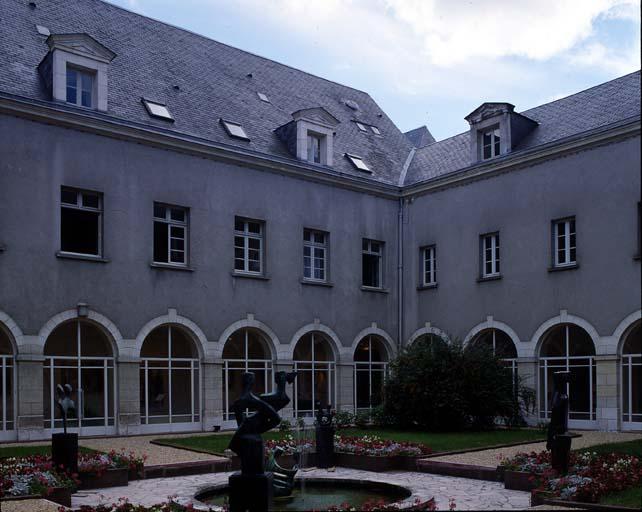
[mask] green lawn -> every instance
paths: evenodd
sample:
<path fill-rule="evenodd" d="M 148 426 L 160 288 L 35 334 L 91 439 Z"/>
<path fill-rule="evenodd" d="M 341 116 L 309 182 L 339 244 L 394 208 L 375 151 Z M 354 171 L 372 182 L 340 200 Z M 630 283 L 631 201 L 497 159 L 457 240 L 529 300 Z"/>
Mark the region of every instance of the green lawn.
<path fill-rule="evenodd" d="M 642 439 L 633 440 L 633 441 L 605 444 L 592 446 L 578 451 L 585 451 L 596 452 L 599 454 L 620 453 L 640 457 L 642 457 Z"/>
<path fill-rule="evenodd" d="M 642 485 L 637 487 L 632 488 L 619 492 L 610 494 L 604 497 L 600 502 L 600 503 L 608 505 L 637 508 L 642 509 Z"/>
<path fill-rule="evenodd" d="M 0 447 L 0 459 L 12 457 L 22 457 L 36 455 L 50 455 L 51 451 L 51 445 L 28 445 L 26 446 L 8 446 Z M 85 447 L 79 446 L 79 452 L 84 453 L 93 453 L 97 451 Z"/>
<path fill-rule="evenodd" d="M 540 430 L 530 429 L 501 430 L 476 432 L 431 433 L 416 431 L 405 431 L 389 429 L 354 429 L 342 429 L 338 432 L 347 436 L 377 436 L 384 439 L 422 443 L 430 447 L 435 452 L 451 451 L 487 447 L 504 444 L 542 440 L 546 437 Z M 165 438 L 156 440 L 156 442 L 181 448 L 191 449 L 216 454 L 222 454 L 227 447 L 232 435 L 231 433 L 206 436 L 200 436 L 177 438 Z M 278 439 L 283 434 L 273 431 L 265 434 L 263 439 Z"/>

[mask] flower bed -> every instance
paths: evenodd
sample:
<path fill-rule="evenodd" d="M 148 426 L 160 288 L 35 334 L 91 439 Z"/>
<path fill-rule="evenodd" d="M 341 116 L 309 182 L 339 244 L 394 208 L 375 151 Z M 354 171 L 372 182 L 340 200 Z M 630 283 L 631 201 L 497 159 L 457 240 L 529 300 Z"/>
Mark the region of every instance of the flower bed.
<path fill-rule="evenodd" d="M 551 468 L 549 451 L 540 453 L 520 454 L 513 458 L 502 462 L 505 472 L 516 471 L 528 474 L 535 487 L 534 492 L 556 498 L 573 501 L 592 503 L 596 503 L 606 494 L 622 490 L 642 484 L 642 462 L 635 456 L 612 453 L 608 454 L 600 454 L 592 452 L 571 453 L 569 468 L 569 473 L 564 476 L 560 476 Z"/>
<path fill-rule="evenodd" d="M 92 489 L 127 485 L 132 473 L 137 476 L 142 473 L 145 457 L 139 457 L 132 453 L 117 452 L 113 450 L 108 453 L 79 454 L 78 463 L 78 477 L 80 489 Z"/>
<path fill-rule="evenodd" d="M 378 457 L 392 457 L 396 456 L 415 457 L 428 455 L 433 452 L 428 446 L 418 443 L 402 442 L 382 439 L 376 436 L 351 437 L 338 434 L 335 437 L 335 452 Z"/>

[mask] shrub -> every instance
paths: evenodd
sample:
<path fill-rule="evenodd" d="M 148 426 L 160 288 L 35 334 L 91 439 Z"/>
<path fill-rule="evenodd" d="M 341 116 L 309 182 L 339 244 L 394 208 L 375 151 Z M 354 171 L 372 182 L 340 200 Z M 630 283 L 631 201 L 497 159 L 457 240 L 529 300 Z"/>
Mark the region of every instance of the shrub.
<path fill-rule="evenodd" d="M 279 432 L 284 433 L 290 432 L 292 429 L 292 424 L 289 420 L 285 419 L 282 419 L 278 427 Z"/>
<path fill-rule="evenodd" d="M 396 422 L 395 418 L 389 415 L 386 411 L 384 405 L 379 405 L 372 409 L 370 418 L 373 425 L 377 427 L 384 428 L 394 426 Z"/>
<path fill-rule="evenodd" d="M 464 348 L 460 342 L 446 343 L 437 337 L 427 341 L 415 343 L 397 357 L 390 365 L 390 375 L 385 386 L 384 414 L 395 420 L 396 426 L 437 430 L 460 430 L 466 428 L 480 429 L 493 427 L 497 418 L 504 419 L 505 423 L 514 424 L 521 418 L 522 402 L 515 393 L 524 387 L 514 381 L 511 373 L 489 348 L 472 345 Z"/>
<path fill-rule="evenodd" d="M 355 420 L 355 415 L 348 411 L 338 411 L 334 418 L 335 425 L 337 429 L 347 428 L 353 425 Z"/>
<path fill-rule="evenodd" d="M 369 412 L 365 411 L 362 411 L 357 413 L 354 417 L 354 422 L 355 426 L 359 428 L 363 428 L 367 427 L 370 422 L 370 416 Z"/>

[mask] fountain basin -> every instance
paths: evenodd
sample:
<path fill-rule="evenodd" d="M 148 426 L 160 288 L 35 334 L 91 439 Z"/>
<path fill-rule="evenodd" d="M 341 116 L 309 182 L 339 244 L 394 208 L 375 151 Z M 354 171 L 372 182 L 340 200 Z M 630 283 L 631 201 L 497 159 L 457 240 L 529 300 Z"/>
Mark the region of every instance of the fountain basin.
<path fill-rule="evenodd" d="M 367 502 L 382 504 L 389 504 L 405 500 L 411 496 L 411 491 L 401 486 L 383 482 L 330 478 L 304 478 L 295 480 L 295 489 L 291 497 L 279 498 L 274 499 L 272 509 L 276 510 L 293 511 L 326 510 L 331 507 L 347 503 L 358 509 Z M 212 507 L 222 507 L 228 502 L 228 486 L 214 486 L 210 488 L 202 489 L 195 497 L 198 501 Z"/>

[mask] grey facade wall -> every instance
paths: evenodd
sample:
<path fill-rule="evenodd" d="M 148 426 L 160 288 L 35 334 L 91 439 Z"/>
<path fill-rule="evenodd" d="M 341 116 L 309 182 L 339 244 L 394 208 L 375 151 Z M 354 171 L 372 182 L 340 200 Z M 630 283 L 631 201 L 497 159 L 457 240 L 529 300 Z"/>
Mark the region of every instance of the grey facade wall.
<path fill-rule="evenodd" d="M 197 324 L 210 342 L 214 344 L 229 325 L 252 314 L 274 331 L 282 344 L 288 344 L 297 330 L 316 319 L 333 330 L 345 347 L 350 347 L 356 334 L 373 322 L 393 336 L 397 321 L 395 280 L 397 227 L 397 202 L 223 163 L 4 116 L 0 120 L 1 141 L 0 234 L 7 251 L 0 254 L 0 304 L 27 335 L 35 335 L 51 317 L 84 301 L 114 323 L 124 339 L 133 340 L 147 322 L 166 313 L 170 307 Z M 104 193 L 104 255 L 108 264 L 56 258 L 60 245 L 60 187 L 66 185 Z M 151 268 L 154 201 L 190 207 L 190 262 L 193 272 Z M 266 269 L 269 280 L 232 277 L 235 214 L 266 221 Z M 303 269 L 302 243 L 304 226 L 330 232 L 330 288 L 301 284 Z M 386 241 L 385 278 L 389 293 L 369 293 L 361 290 L 361 237 Z"/>
<path fill-rule="evenodd" d="M 589 322 L 601 336 L 610 336 L 624 317 L 640 309 L 640 261 L 633 258 L 638 252 L 638 204 L 640 200 L 640 138 L 636 137 L 613 144 L 597 147 L 490 178 L 418 197 L 407 206 L 404 239 L 405 279 L 404 332 L 406 340 L 427 322 L 457 338 L 464 339 L 472 329 L 490 316 L 510 326 L 522 342 L 530 342 L 538 327 L 564 310 Z M 551 220 L 569 216 L 576 216 L 578 269 L 549 273 L 552 262 L 551 241 Z M 478 282 L 480 271 L 479 235 L 496 231 L 500 233 L 501 280 Z M 419 291 L 420 246 L 436 243 L 438 288 Z M 525 356 L 534 349 L 529 344 L 528 349 L 517 346 L 519 353 Z"/>

